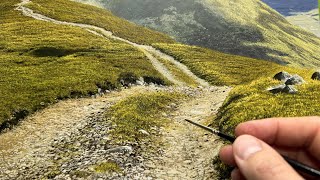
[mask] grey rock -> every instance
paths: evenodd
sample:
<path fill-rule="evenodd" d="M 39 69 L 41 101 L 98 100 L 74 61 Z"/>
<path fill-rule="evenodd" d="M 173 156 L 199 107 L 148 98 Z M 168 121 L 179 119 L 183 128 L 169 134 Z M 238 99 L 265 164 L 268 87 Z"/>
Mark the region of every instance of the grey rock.
<path fill-rule="evenodd" d="M 298 75 L 293 75 L 293 76 L 286 80 L 285 84 L 288 85 L 300 85 L 305 83 L 304 79 L 300 76 Z"/>
<path fill-rule="evenodd" d="M 145 83 L 143 77 L 141 77 L 136 81 L 136 85 L 140 85 L 141 86 L 145 85 Z"/>
<path fill-rule="evenodd" d="M 97 91 L 98 94 L 103 94 L 103 90 L 100 88 L 98 88 Z"/>
<path fill-rule="evenodd" d="M 274 94 L 277 94 L 282 92 L 286 86 L 287 85 L 277 85 L 279 86 L 275 86 L 268 89 L 266 90 Z"/>
<path fill-rule="evenodd" d="M 145 135 L 149 136 L 151 134 L 146 131 L 142 129 L 140 129 L 139 132 Z"/>
<path fill-rule="evenodd" d="M 278 73 L 273 77 L 273 78 L 280 81 L 285 81 L 293 76 L 291 75 L 287 72 L 283 71 Z"/>
<path fill-rule="evenodd" d="M 311 78 L 314 80 L 320 80 L 320 71 L 318 71 L 314 73 Z"/>
<path fill-rule="evenodd" d="M 274 94 L 282 93 L 295 94 L 299 91 L 293 87 L 295 86 L 289 85 L 279 85 L 277 86 L 272 87 L 266 90 L 268 90 L 268 91 Z"/>
<path fill-rule="evenodd" d="M 295 86 L 288 85 L 283 89 L 283 93 L 294 94 L 295 94 L 299 91 L 293 87 Z"/>
<path fill-rule="evenodd" d="M 130 146 L 121 146 L 107 150 L 109 153 L 126 153 L 131 154 L 133 152 L 133 148 Z"/>
<path fill-rule="evenodd" d="M 136 83 L 136 85 L 143 86 L 144 84 L 144 82 L 137 80 Z"/>

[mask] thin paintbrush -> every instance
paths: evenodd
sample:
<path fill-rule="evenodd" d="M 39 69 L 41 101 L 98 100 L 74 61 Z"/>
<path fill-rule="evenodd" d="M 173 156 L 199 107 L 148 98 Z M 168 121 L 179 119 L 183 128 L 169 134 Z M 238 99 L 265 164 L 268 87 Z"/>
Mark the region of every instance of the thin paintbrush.
<path fill-rule="evenodd" d="M 320 177 L 320 171 L 310 167 L 306 165 L 289 158 L 283 155 L 281 156 L 295 169 L 299 171 L 315 177 Z M 229 141 L 230 142 L 234 142 L 236 138 L 229 135 L 223 133 L 219 131 L 214 129 L 197 123 L 187 119 L 184 119 L 188 122 L 199 127 L 208 131 L 224 139 Z"/>

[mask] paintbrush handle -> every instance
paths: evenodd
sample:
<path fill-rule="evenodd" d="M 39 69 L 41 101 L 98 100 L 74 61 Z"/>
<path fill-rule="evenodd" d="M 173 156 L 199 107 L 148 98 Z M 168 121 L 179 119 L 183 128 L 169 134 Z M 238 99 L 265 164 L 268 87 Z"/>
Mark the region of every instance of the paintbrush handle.
<path fill-rule="evenodd" d="M 286 156 L 282 155 L 282 156 L 295 170 L 305 173 L 314 177 L 320 177 L 320 171 L 310 167 L 306 165 L 296 161 Z"/>
<path fill-rule="evenodd" d="M 296 161 L 286 156 L 282 155 L 281 155 L 292 167 L 298 171 L 302 172 L 315 177 L 320 177 L 320 171 L 310 167 L 306 165 Z M 234 142 L 236 138 L 226 134 L 214 129 L 197 123 L 187 119 L 184 119 L 188 122 L 201 128 L 211 132 L 214 134 L 215 134 L 220 137 L 233 143 Z"/>
<path fill-rule="evenodd" d="M 235 138 L 229 135 L 219 132 L 215 134 L 222 138 L 229 141 L 229 142 L 233 143 L 235 140 Z"/>

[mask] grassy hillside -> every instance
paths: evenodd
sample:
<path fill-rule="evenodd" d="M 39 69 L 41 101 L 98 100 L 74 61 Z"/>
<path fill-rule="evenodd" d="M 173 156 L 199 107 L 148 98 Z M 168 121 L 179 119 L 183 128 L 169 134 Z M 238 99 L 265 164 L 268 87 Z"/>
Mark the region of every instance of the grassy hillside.
<path fill-rule="evenodd" d="M 80 23 L 95 25 L 106 29 L 112 32 L 117 36 L 124 38 L 136 43 L 147 44 L 159 42 L 175 42 L 170 37 L 164 34 L 158 32 L 152 31 L 148 29 L 134 24 L 123 19 L 117 17 L 112 14 L 108 11 L 93 6 L 85 5 L 67 0 L 57 0 L 53 1 L 49 0 L 32 0 L 32 2 L 27 6 L 34 10 L 52 18 L 64 21 Z"/>
<path fill-rule="evenodd" d="M 188 66 L 194 73 L 211 83 L 213 85 L 227 85 L 232 86 L 249 83 L 253 81 L 262 77 L 266 77 L 271 76 L 276 73 L 284 69 L 289 70 L 292 68 L 285 67 L 274 63 L 246 57 L 228 54 L 223 53 L 199 47 L 180 44 L 153 44 L 153 46 L 157 48 L 166 53 L 171 55 L 181 62 Z"/>
<path fill-rule="evenodd" d="M 121 42 L 101 38 L 79 28 L 67 26 L 58 25 L 51 23 L 34 20 L 23 16 L 19 12 L 14 10 L 14 5 L 20 2 L 19 0 L 1 1 L 0 6 L 0 72 L 1 76 L 0 83 L 0 125 L 4 123 L 5 121 L 23 117 L 54 102 L 58 99 L 62 99 L 67 97 L 92 94 L 96 93 L 98 86 L 110 89 L 118 86 L 118 79 L 121 73 L 126 72 L 132 72 L 138 76 L 149 76 L 161 78 L 163 77 L 154 69 L 149 61 L 145 57 L 143 53 Z M 77 4 L 72 4 L 75 9 Z M 156 41 L 149 37 L 148 40 Z M 157 33 L 151 37 L 157 37 Z"/>
<path fill-rule="evenodd" d="M 238 1 L 216 0 L 201 0 L 197 1 L 191 0 L 165 0 L 157 1 L 135 0 L 95 0 L 102 4 L 113 12 L 118 16 L 123 17 L 138 24 L 146 26 L 168 34 L 174 37 L 179 42 L 206 47 L 224 52 L 272 61 L 280 64 L 293 66 L 316 67 L 320 66 L 320 39 L 314 35 L 305 31 L 298 27 L 290 24 L 284 17 L 259 0 L 246 0 Z M 79 1 L 87 1 L 85 0 L 76 0 Z"/>
<path fill-rule="evenodd" d="M 264 78 L 246 85 L 236 87 L 230 94 L 228 98 L 224 103 L 220 110 L 216 120 L 219 124 L 220 129 L 229 133 L 232 134 L 235 127 L 239 123 L 251 120 L 275 117 L 290 117 L 313 116 L 320 116 L 320 94 L 319 90 L 320 86 L 320 81 L 314 81 L 310 79 L 311 74 L 306 72 L 305 79 L 308 83 L 304 85 L 295 87 L 300 91 L 296 94 L 279 94 L 275 95 L 265 90 L 271 86 L 281 84 L 277 81 L 273 80 L 270 78 Z"/>

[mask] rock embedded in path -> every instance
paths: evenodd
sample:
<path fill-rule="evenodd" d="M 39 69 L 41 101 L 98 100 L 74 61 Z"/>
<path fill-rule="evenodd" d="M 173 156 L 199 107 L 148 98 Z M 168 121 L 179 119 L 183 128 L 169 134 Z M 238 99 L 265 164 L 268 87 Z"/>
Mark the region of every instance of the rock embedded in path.
<path fill-rule="evenodd" d="M 285 84 L 288 85 L 300 85 L 305 83 L 304 79 L 300 76 L 298 75 L 293 75 L 293 76 L 286 80 Z"/>
<path fill-rule="evenodd" d="M 314 73 L 311 78 L 314 80 L 319 80 L 320 82 L 320 71 L 318 71 Z"/>
<path fill-rule="evenodd" d="M 117 147 L 110 149 L 106 150 L 110 153 L 126 153 L 131 154 L 133 152 L 133 148 L 130 146 L 121 146 Z"/>
<path fill-rule="evenodd" d="M 287 72 L 283 71 L 278 73 L 273 77 L 273 78 L 280 81 L 285 81 L 293 76 L 291 75 Z"/>

